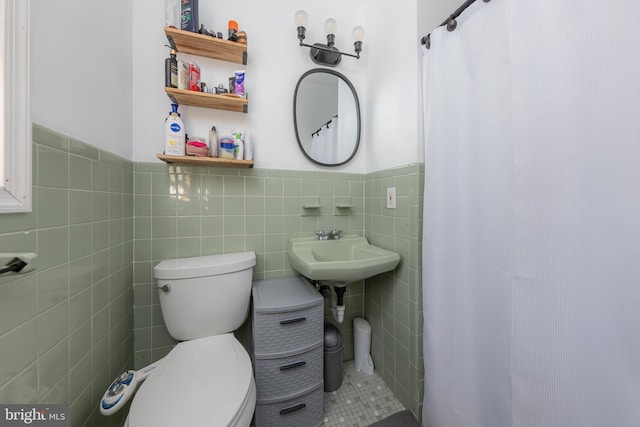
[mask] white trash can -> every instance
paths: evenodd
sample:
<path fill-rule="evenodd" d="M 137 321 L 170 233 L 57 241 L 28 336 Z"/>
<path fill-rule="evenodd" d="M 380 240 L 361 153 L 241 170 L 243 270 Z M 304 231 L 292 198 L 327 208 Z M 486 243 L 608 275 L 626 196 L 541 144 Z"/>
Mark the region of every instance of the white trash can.
<path fill-rule="evenodd" d="M 361 371 L 369 375 L 373 375 L 374 367 L 370 353 L 371 343 L 371 326 L 364 318 L 354 318 L 353 322 L 354 338 L 354 359 L 356 370 Z"/>

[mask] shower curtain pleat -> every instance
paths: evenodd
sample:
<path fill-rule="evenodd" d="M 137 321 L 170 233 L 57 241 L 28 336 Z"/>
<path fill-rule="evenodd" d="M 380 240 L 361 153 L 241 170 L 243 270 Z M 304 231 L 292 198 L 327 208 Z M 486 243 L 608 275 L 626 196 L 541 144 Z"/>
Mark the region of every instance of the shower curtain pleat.
<path fill-rule="evenodd" d="M 423 277 L 425 394 L 422 423 L 427 427 L 574 426 L 640 426 L 640 77 L 640 8 L 632 1 L 605 2 L 568 0 L 529 2 L 498 0 L 474 3 L 458 18 L 458 29 L 452 32 L 440 27 L 431 33 L 431 50 L 424 50 L 425 170 Z"/>

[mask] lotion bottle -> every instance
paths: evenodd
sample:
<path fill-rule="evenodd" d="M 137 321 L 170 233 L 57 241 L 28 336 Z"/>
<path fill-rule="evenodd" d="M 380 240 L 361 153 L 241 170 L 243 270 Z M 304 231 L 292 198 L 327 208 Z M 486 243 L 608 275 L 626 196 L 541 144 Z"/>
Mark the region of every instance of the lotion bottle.
<path fill-rule="evenodd" d="M 167 118 L 165 122 L 165 142 L 164 153 L 167 155 L 185 156 L 185 142 L 186 134 L 184 126 L 179 113 L 177 112 L 178 108 L 178 104 L 172 104 L 172 110 Z"/>

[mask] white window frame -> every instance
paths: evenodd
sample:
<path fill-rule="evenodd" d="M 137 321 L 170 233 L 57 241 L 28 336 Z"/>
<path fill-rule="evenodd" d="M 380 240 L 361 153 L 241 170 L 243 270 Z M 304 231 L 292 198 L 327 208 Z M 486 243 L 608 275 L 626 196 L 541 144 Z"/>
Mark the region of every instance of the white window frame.
<path fill-rule="evenodd" d="M 30 0 L 0 0 L 0 40 L 0 182 L 0 213 L 30 212 L 32 208 L 32 147 L 30 109 L 30 37 L 29 33 L 30 11 Z"/>

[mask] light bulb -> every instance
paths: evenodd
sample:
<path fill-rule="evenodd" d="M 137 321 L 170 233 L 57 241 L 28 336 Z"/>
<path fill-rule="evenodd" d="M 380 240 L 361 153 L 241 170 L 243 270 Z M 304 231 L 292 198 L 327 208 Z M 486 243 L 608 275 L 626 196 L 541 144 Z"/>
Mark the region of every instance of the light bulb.
<path fill-rule="evenodd" d="M 353 30 L 352 35 L 355 41 L 363 41 L 365 35 L 365 31 L 363 27 L 359 26 L 356 26 Z"/>
<path fill-rule="evenodd" d="M 337 30 L 337 23 L 334 18 L 329 18 L 325 21 L 324 26 L 324 30 L 327 35 L 331 34 L 335 34 Z"/>
<path fill-rule="evenodd" d="M 306 11 L 302 10 L 298 10 L 295 15 L 295 25 L 298 27 L 306 27 L 306 25 L 308 21 L 308 15 Z"/>

